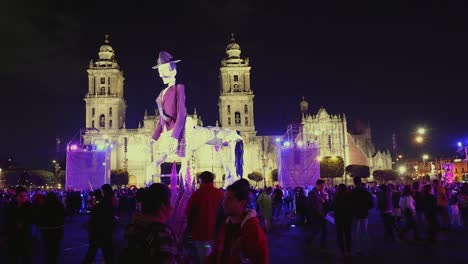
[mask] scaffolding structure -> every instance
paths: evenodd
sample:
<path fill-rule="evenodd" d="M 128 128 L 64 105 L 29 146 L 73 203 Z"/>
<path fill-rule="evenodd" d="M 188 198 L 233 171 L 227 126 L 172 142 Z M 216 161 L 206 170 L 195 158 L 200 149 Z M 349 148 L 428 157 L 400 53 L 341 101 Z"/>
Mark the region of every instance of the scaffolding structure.
<path fill-rule="evenodd" d="M 281 186 L 294 188 L 300 186 L 302 187 L 315 185 L 316 182 L 320 175 L 319 149 L 316 143 L 303 142 L 302 137 L 302 124 L 293 123 L 289 125 L 285 134 L 281 141 L 279 141 L 278 162 L 279 166 L 278 173 L 278 180 Z"/>

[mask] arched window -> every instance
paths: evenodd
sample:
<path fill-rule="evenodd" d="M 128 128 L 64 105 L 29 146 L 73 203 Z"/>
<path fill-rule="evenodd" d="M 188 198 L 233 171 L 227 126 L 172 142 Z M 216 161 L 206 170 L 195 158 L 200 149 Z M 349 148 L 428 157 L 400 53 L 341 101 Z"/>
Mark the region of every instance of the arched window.
<path fill-rule="evenodd" d="M 109 120 L 109 128 L 112 128 L 112 120 Z"/>
<path fill-rule="evenodd" d="M 100 80 L 101 84 L 105 84 L 105 78 L 103 77 L 102 76 Z"/>
<path fill-rule="evenodd" d="M 238 84 L 234 84 L 233 86 L 234 88 L 234 92 L 239 92 L 240 91 L 239 86 Z"/>
<path fill-rule="evenodd" d="M 92 108 L 92 117 L 95 117 L 95 108 Z"/>
<path fill-rule="evenodd" d="M 241 116 L 240 112 L 235 112 L 235 123 L 236 125 L 240 125 L 241 123 Z"/>
<path fill-rule="evenodd" d="M 100 89 L 100 95 L 105 95 L 105 88 L 103 85 Z"/>
<path fill-rule="evenodd" d="M 248 109 L 247 105 L 244 105 L 244 113 L 247 114 L 248 113 Z"/>
<path fill-rule="evenodd" d="M 112 107 L 110 107 L 109 110 L 109 117 L 112 117 Z"/>
<path fill-rule="evenodd" d="M 229 104 L 227 107 L 227 113 L 230 114 L 231 113 L 230 106 Z"/>
<path fill-rule="evenodd" d="M 248 117 L 245 117 L 245 126 L 248 126 Z"/>
<path fill-rule="evenodd" d="M 95 122 L 96 121 L 92 120 L 92 126 L 90 127 L 95 128 Z"/>
<path fill-rule="evenodd" d="M 228 117 L 228 125 L 231 125 L 231 119 L 232 118 Z"/>
<path fill-rule="evenodd" d="M 100 115 L 99 122 L 99 126 L 100 128 L 104 128 L 105 126 L 105 115 L 101 114 L 103 115 Z"/>

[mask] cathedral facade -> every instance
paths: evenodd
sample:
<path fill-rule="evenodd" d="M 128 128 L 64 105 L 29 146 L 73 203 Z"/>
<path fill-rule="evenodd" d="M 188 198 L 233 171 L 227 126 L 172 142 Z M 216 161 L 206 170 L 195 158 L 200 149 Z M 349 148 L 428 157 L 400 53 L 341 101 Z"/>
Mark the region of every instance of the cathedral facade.
<path fill-rule="evenodd" d="M 130 174 L 129 183 L 139 186 L 159 181 L 161 175 L 168 174 L 167 165 L 155 168 L 153 164 L 161 154 L 158 144 L 150 139 L 159 118 L 158 112 L 149 116 L 146 110 L 143 117 L 137 128 L 127 128 L 125 124 L 126 104 L 124 93 L 124 74 L 115 58 L 115 53 L 107 38 L 100 48 L 97 61 L 90 61 L 88 71 L 88 91 L 84 98 L 86 110 L 86 132 L 83 138 L 84 145 L 99 145 L 108 147 L 110 152 L 110 169 L 126 169 Z M 271 172 L 278 168 L 277 161 L 278 148 L 283 147 L 278 141 L 284 136 L 258 136 L 255 128 L 254 111 L 254 95 L 250 81 L 250 68 L 249 59 L 241 56 L 241 49 L 233 36 L 226 48 L 225 57 L 221 60 L 219 73 L 220 93 L 218 102 L 219 120 L 216 125 L 240 131 L 244 141 L 244 177 L 253 172 L 260 172 L 266 179 L 266 184 L 271 185 Z M 386 152 L 376 152 L 370 140 L 370 135 L 353 135 L 347 132 L 347 124 L 345 116 L 329 115 L 323 108 L 315 115 L 303 114 L 301 131 L 296 139 L 305 142 L 317 142 L 322 156 L 333 155 L 344 157 L 345 165 L 352 164 L 368 165 L 372 168 L 391 168 L 391 156 Z M 206 145 L 194 151 L 190 164 L 191 176 L 206 170 L 214 172 L 216 176 L 215 180 L 220 187 L 223 180 L 224 169 L 222 167 L 219 154 L 212 146 Z M 191 116 L 198 124 L 203 125 L 195 110 Z M 180 158 L 174 155 L 168 158 L 168 162 L 180 162 Z"/>
<path fill-rule="evenodd" d="M 345 166 L 352 164 L 369 166 L 371 172 L 377 170 L 392 169 L 392 158 L 389 151 L 381 151 L 376 149 L 372 141 L 370 126 L 362 126 L 353 133 L 348 130 L 348 125 L 346 115 L 337 115 L 329 114 L 322 106 L 316 114 L 308 114 L 308 104 L 304 99 L 301 103 L 301 109 L 303 114 L 302 119 L 302 127 L 301 132 L 297 138 L 306 144 L 314 143 L 318 145 L 321 156 L 338 156 L 343 158 Z"/>
<path fill-rule="evenodd" d="M 153 167 L 154 161 L 158 159 L 160 153 L 158 143 L 151 140 L 151 136 L 159 117 L 157 113 L 148 116 L 147 110 L 137 128 L 126 128 L 125 121 L 125 114 L 126 104 L 124 96 L 124 80 L 123 73 L 115 58 L 115 52 L 106 37 L 105 44 L 100 47 L 98 62 L 91 61 L 88 70 L 88 92 L 85 96 L 86 108 L 86 126 L 87 130 L 84 136 L 84 145 L 101 145 L 110 147 L 110 155 L 111 169 L 123 169 L 128 171 L 130 176 L 129 182 L 138 186 L 144 185 L 154 181 L 159 181 L 160 176 L 170 173 L 165 166 Z M 219 112 L 219 121 L 216 125 L 239 131 L 244 140 L 244 177 L 254 171 L 266 176 L 267 184 L 271 184 L 271 177 L 267 176 L 276 168 L 275 136 L 257 136 L 254 123 L 254 95 L 250 85 L 250 67 L 248 58 L 241 58 L 241 49 L 233 37 L 226 49 L 225 57 L 221 62 L 219 77 L 221 86 L 218 104 Z M 195 175 L 206 170 L 214 172 L 216 176 L 216 182 L 220 185 L 223 180 L 224 170 L 220 159 L 220 155 L 212 146 L 206 145 L 194 151 L 190 164 L 191 174 Z M 203 125 L 196 112 L 190 115 L 198 124 Z M 166 160 L 172 162 L 180 162 L 180 158 L 174 155 Z"/>

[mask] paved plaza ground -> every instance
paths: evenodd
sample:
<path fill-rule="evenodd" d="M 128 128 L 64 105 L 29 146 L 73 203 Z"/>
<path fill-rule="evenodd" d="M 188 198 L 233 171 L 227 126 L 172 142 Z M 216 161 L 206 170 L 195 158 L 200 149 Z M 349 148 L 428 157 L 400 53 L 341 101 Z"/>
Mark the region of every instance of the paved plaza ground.
<path fill-rule="evenodd" d="M 268 235 L 269 241 L 271 263 L 286 263 L 290 264 L 297 263 L 373 263 L 381 264 L 388 263 L 396 264 L 411 263 L 468 263 L 468 230 L 455 230 L 440 233 L 437 244 L 413 241 L 399 242 L 386 242 L 383 237 L 383 230 L 378 213 L 374 209 L 371 213 L 369 229 L 371 236 L 372 251 L 370 256 L 353 256 L 345 260 L 340 256 L 335 237 L 335 227 L 329 223 L 328 251 L 319 251 L 317 240 L 311 249 L 306 250 L 303 243 L 304 233 L 302 229 L 289 224 L 277 228 Z M 88 216 L 81 215 L 71 221 L 67 219 L 64 239 L 62 243 L 63 248 L 60 263 L 71 264 L 80 264 L 87 249 L 87 234 L 81 225 L 86 222 Z M 44 264 L 41 241 L 39 239 L 34 241 L 33 263 Z M 116 246 L 121 248 L 124 244 L 122 230 L 118 230 L 115 235 Z M 94 263 L 103 263 L 102 256 L 99 251 Z M 5 257 L 5 252 L 0 252 L 0 263 L 4 263 Z"/>

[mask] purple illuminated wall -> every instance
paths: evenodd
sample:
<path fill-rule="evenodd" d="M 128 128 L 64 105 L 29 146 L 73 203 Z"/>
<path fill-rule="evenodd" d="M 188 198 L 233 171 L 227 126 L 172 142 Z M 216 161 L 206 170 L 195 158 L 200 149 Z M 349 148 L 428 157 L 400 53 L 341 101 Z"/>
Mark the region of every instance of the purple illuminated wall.
<path fill-rule="evenodd" d="M 66 179 L 65 184 L 66 188 L 71 188 L 81 190 L 87 190 L 91 187 L 95 190 L 100 188 L 104 183 L 110 183 L 110 154 L 108 150 L 98 151 L 90 151 L 76 150 L 67 152 L 67 160 Z"/>

